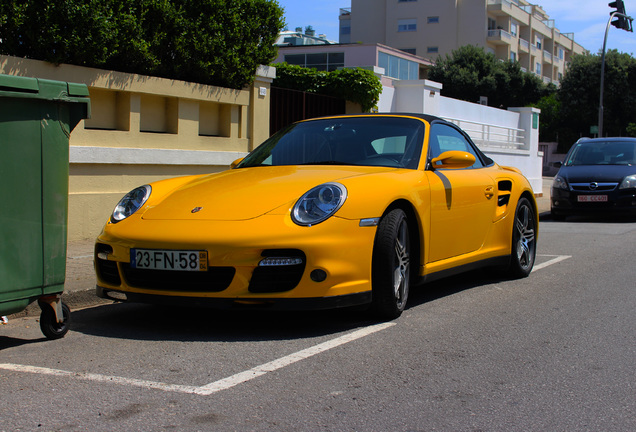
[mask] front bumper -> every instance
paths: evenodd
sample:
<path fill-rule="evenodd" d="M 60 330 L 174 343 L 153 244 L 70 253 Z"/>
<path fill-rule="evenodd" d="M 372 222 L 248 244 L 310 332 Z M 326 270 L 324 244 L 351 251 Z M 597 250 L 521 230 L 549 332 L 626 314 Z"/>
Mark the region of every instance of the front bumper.
<path fill-rule="evenodd" d="M 313 227 L 300 227 L 281 215 L 269 215 L 246 221 L 235 222 L 219 221 L 146 221 L 139 219 L 107 225 L 97 240 L 95 259 L 97 279 L 97 294 L 101 297 L 129 301 L 174 304 L 177 297 L 180 303 L 208 305 L 219 307 L 248 304 L 261 305 L 282 309 L 328 308 L 361 304 L 371 302 L 371 260 L 376 227 L 359 227 L 359 220 L 350 220 L 334 217 Z M 133 269 L 130 264 L 130 251 L 134 248 L 180 250 L 206 250 L 208 254 L 208 270 L 199 272 Z M 273 267 L 260 267 L 259 263 L 265 256 L 301 256 L 303 265 Z"/>
<path fill-rule="evenodd" d="M 371 303 L 371 292 L 364 292 L 346 295 L 329 297 L 309 298 L 261 298 L 241 299 L 198 297 L 185 297 L 124 292 L 96 286 L 96 293 L 98 297 L 111 300 L 153 304 L 167 306 L 180 306 L 207 307 L 217 309 L 256 309 L 279 310 L 319 310 L 359 306 Z"/>
<path fill-rule="evenodd" d="M 592 192 L 576 191 L 552 188 L 551 193 L 551 212 L 558 215 L 612 214 L 636 215 L 636 194 L 633 189 L 629 190 L 619 190 Z M 591 202 L 579 202 L 579 196 L 603 196 L 607 196 L 607 201 Z"/>

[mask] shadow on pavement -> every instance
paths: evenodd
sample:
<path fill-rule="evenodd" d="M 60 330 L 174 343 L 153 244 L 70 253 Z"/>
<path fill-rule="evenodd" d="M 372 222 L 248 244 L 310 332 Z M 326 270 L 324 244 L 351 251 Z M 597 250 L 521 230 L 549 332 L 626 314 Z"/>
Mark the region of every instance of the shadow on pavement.
<path fill-rule="evenodd" d="M 219 341 L 232 342 L 255 341 L 286 340 L 323 336 L 348 331 L 378 323 L 368 312 L 357 308 L 316 311 L 272 311 L 257 309 L 220 310 L 207 308 L 171 307 L 128 303 L 116 303 L 80 310 L 72 313 L 73 322 L 72 331 L 103 337 L 138 340 Z M 478 286 L 493 282 L 492 276 L 488 277 L 484 271 L 477 271 L 412 288 L 407 309 Z"/>

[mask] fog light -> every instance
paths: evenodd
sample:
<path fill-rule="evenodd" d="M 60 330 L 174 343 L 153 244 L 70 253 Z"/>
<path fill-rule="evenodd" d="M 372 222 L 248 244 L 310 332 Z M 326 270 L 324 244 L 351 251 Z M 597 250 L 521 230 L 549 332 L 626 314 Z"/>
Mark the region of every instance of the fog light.
<path fill-rule="evenodd" d="M 270 257 L 264 259 L 259 262 L 259 267 L 278 266 L 284 266 L 299 265 L 303 263 L 303 259 L 298 257 Z"/>
<path fill-rule="evenodd" d="M 311 271 L 310 276 L 311 280 L 315 282 L 321 282 L 327 279 L 327 274 L 324 270 L 318 269 Z"/>

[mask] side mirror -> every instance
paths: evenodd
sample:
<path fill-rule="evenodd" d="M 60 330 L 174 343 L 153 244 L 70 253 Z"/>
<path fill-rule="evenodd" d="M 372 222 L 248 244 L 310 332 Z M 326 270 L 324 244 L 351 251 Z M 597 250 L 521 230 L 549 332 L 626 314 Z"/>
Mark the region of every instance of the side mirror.
<path fill-rule="evenodd" d="M 470 167 L 474 164 L 476 160 L 475 156 L 469 153 L 461 151 L 446 151 L 437 157 L 431 160 L 432 167 L 435 169 L 461 169 Z"/>
<path fill-rule="evenodd" d="M 558 162 L 554 162 L 553 165 L 555 168 L 559 168 L 564 164 L 560 161 L 556 161 Z"/>
<path fill-rule="evenodd" d="M 230 169 L 234 169 L 239 163 L 243 161 L 244 158 L 240 158 L 235 160 L 230 164 Z"/>

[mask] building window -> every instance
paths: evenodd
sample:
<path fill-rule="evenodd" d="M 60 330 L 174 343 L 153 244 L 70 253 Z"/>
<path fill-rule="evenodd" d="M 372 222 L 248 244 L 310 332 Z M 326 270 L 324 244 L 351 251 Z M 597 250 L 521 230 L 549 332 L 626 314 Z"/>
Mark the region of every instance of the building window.
<path fill-rule="evenodd" d="M 416 55 L 416 49 L 414 48 L 405 48 L 400 50 L 402 51 L 409 54 Z"/>
<path fill-rule="evenodd" d="M 432 54 L 437 54 L 439 52 L 439 48 L 436 46 L 431 46 L 427 47 L 427 53 Z"/>
<path fill-rule="evenodd" d="M 510 29 L 510 31 L 511 35 L 516 37 L 518 33 L 518 26 L 515 22 L 511 22 Z"/>
<path fill-rule="evenodd" d="M 439 16 L 431 16 L 427 17 L 427 22 L 428 24 L 439 23 Z"/>
<path fill-rule="evenodd" d="M 414 2 L 418 0 L 416 0 L 398 0 L 398 2 Z"/>
<path fill-rule="evenodd" d="M 536 42 L 535 44 L 536 46 L 539 50 L 542 49 L 542 39 L 540 37 L 536 37 Z"/>
<path fill-rule="evenodd" d="M 510 55 L 510 59 L 512 62 L 516 62 L 517 58 L 517 53 L 515 52 L 511 52 Z"/>
<path fill-rule="evenodd" d="M 285 55 L 285 62 L 291 65 L 297 65 L 322 71 L 332 71 L 336 70 L 340 67 L 344 67 L 344 52 L 335 52 L 333 53 L 322 53 L 300 54 L 293 54 Z"/>
<path fill-rule="evenodd" d="M 378 66 L 385 69 L 385 75 L 389 77 L 404 80 L 415 80 L 419 79 L 419 63 L 394 56 L 384 52 L 378 52 Z"/>
<path fill-rule="evenodd" d="M 557 75 L 559 81 L 562 81 L 563 79 L 563 74 L 560 72 L 558 72 Z"/>
<path fill-rule="evenodd" d="M 409 32 L 416 31 L 417 29 L 417 20 L 415 19 L 399 19 L 398 22 L 398 32 Z"/>
<path fill-rule="evenodd" d="M 561 48 L 559 48 L 558 53 L 558 58 L 562 60 L 564 59 L 564 50 Z"/>
<path fill-rule="evenodd" d="M 541 63 L 537 62 L 536 65 L 536 66 L 535 70 L 536 74 L 541 75 Z"/>
<path fill-rule="evenodd" d="M 496 24 L 496 20 L 491 18 L 488 18 L 488 30 L 495 30 L 497 26 Z"/>

